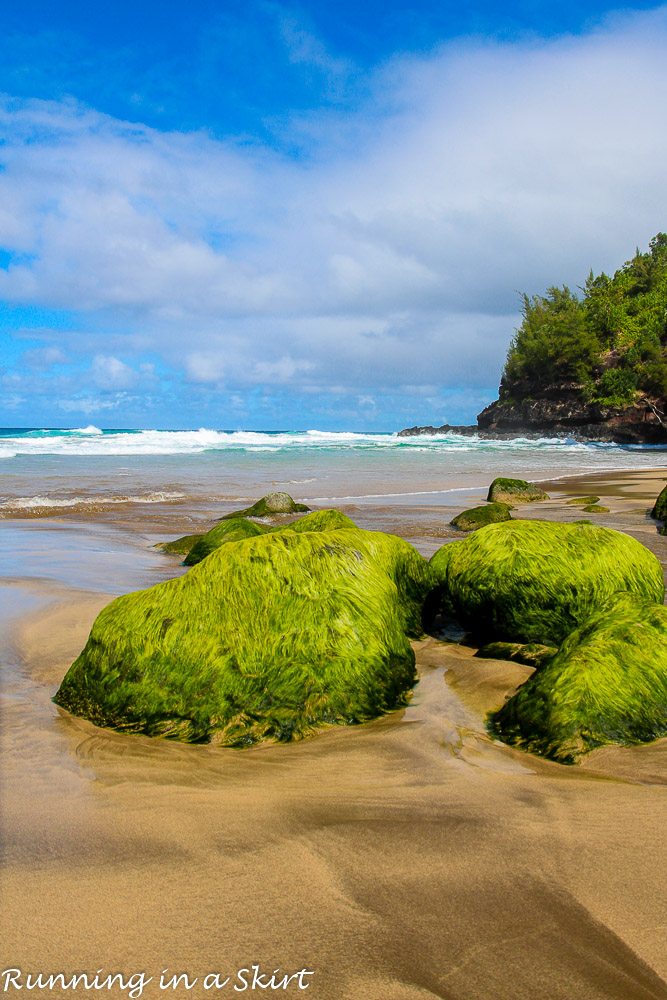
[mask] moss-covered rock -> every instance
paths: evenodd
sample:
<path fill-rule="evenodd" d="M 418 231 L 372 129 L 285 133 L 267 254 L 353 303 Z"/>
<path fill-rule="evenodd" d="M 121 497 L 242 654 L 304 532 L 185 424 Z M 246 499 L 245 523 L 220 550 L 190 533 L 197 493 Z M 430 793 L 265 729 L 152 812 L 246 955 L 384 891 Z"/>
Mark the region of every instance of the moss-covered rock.
<path fill-rule="evenodd" d="M 566 501 L 567 505 L 582 506 L 586 507 L 586 506 L 599 503 L 600 497 L 591 495 L 587 496 L 573 498 Z"/>
<path fill-rule="evenodd" d="M 307 512 L 311 509 L 303 504 L 297 503 L 286 492 L 273 492 L 268 494 L 249 507 L 242 510 L 227 514 L 221 520 L 243 517 L 269 517 L 273 515 Z"/>
<path fill-rule="evenodd" d="M 657 498 L 651 512 L 651 517 L 658 520 L 667 521 L 667 486 L 665 486 Z"/>
<path fill-rule="evenodd" d="M 333 509 L 324 509 L 312 512 L 287 525 L 276 528 L 269 529 L 277 533 L 286 531 L 299 533 L 304 532 L 314 532 L 356 528 L 354 521 L 340 511 Z"/>
<path fill-rule="evenodd" d="M 169 554 L 177 554 L 184 555 L 188 553 L 192 548 L 203 536 L 202 534 L 187 535 L 170 541 L 156 543 L 155 547 Z"/>
<path fill-rule="evenodd" d="M 556 654 L 558 648 L 536 643 L 527 644 L 504 642 L 495 642 L 486 645 L 478 650 L 475 656 L 480 658 L 491 659 L 507 660 L 538 668 Z"/>
<path fill-rule="evenodd" d="M 263 534 L 270 530 L 267 526 L 240 517 L 231 520 L 223 521 L 199 538 L 188 552 L 183 564 L 193 566 L 200 562 L 213 551 L 222 545 Z"/>
<path fill-rule="evenodd" d="M 299 532 L 332 530 L 343 528 L 355 528 L 356 526 L 350 518 L 336 510 L 324 510 L 311 513 L 290 524 L 275 528 L 239 517 L 221 521 L 212 529 L 204 535 L 199 537 L 188 553 L 184 563 L 189 566 L 195 565 L 221 545 L 270 532 L 293 531 Z"/>
<path fill-rule="evenodd" d="M 222 545 L 183 576 L 115 600 L 98 615 L 84 650 L 69 670 L 55 698 L 57 704 L 102 726 L 195 742 L 212 741 L 233 746 L 301 737 L 322 724 L 362 722 L 403 704 L 415 680 L 414 655 L 407 636 L 421 633 L 421 608 L 433 580 L 428 564 L 407 542 L 384 533 L 347 529 L 328 531 L 288 531 L 267 533 Z"/>
<path fill-rule="evenodd" d="M 629 535 L 586 522 L 562 523 L 521 520 L 488 526 L 432 556 L 431 565 L 461 624 L 483 641 L 537 642 L 556 647 L 615 591 L 628 590 L 652 601 L 661 602 L 665 596 L 661 563 L 648 549 Z"/>
<path fill-rule="evenodd" d="M 481 505 L 462 512 L 451 521 L 451 525 L 463 531 L 474 531 L 488 524 L 506 521 L 511 519 L 510 508 L 506 503 L 493 502 L 485 505 Z"/>
<path fill-rule="evenodd" d="M 583 507 L 583 511 L 587 513 L 609 513 L 609 508 L 603 505 L 595 503 Z"/>
<path fill-rule="evenodd" d="M 548 500 L 548 494 L 540 488 L 524 480 L 499 477 L 492 482 L 487 497 L 487 501 L 500 502 L 512 505 Z"/>
<path fill-rule="evenodd" d="M 489 720 L 489 730 L 503 741 L 566 763 L 572 763 L 581 754 L 608 743 L 631 744 L 650 741 L 667 734 L 667 608 L 630 594 L 618 594 L 565 640 L 558 653 L 524 684 Z"/>

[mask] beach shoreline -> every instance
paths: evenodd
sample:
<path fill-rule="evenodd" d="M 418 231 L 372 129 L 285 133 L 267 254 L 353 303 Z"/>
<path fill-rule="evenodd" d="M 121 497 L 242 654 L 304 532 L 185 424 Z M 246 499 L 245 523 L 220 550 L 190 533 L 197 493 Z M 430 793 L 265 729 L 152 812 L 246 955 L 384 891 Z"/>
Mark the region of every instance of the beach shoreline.
<path fill-rule="evenodd" d="M 3 758 L 1 962 L 27 970 L 188 970 L 192 976 L 249 966 L 314 969 L 308 995 L 327 1000 L 413 1000 L 429 996 L 466 1000 L 535 1000 L 537 983 L 548 984 L 549 1000 L 667 997 L 663 875 L 656 868 L 667 817 L 667 740 L 633 748 L 605 747 L 571 768 L 493 743 L 484 730 L 484 715 L 531 672 L 519 664 L 473 659 L 473 649 L 428 638 L 415 644 L 420 679 L 408 707 L 363 726 L 327 729 L 300 743 L 239 751 L 174 744 L 101 730 L 56 708 L 50 700 L 65 671 L 82 646 L 95 614 L 131 580 L 149 584 L 181 572 L 178 561 L 152 549 L 155 539 L 181 534 L 185 512 L 153 510 L 60 518 L 63 548 L 80 532 L 80 549 L 48 576 L 4 578 L 7 591 L 22 592 L 8 615 L 11 654 L 4 665 Z M 659 536 L 647 510 L 667 479 L 667 469 L 582 474 L 551 481 L 552 500 L 517 510 L 517 516 L 578 519 L 582 513 L 562 501 L 591 492 L 605 497 L 611 510 L 594 521 L 627 531 L 648 545 L 667 566 L 667 538 Z M 426 555 L 457 533 L 447 525 L 457 507 L 339 505 L 362 526 L 402 533 Z M 14 532 L 39 532 L 40 518 L 11 525 Z M 142 995 L 162 996 L 154 980 Z M 200 981 L 188 996 L 206 996 Z"/>

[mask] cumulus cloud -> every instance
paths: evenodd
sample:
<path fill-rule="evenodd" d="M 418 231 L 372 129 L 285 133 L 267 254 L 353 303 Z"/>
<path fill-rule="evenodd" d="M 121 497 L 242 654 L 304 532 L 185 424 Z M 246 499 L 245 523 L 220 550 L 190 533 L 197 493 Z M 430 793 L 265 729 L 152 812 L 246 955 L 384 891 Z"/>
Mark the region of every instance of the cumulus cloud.
<path fill-rule="evenodd" d="M 168 133 L 116 120 L 74 103 L 4 100 L 1 106 L 0 243 L 13 257 L 0 275 L 0 294 L 10 302 L 66 309 L 85 316 L 88 330 L 97 322 L 115 351 L 155 352 L 194 382 L 230 386 L 297 384 L 306 392 L 329 386 L 348 385 L 365 402 L 378 388 L 423 382 L 443 388 L 494 386 L 518 315 L 518 291 L 539 292 L 552 283 L 578 284 L 591 268 L 612 270 L 663 226 L 667 204 L 667 130 L 663 125 L 667 98 L 667 8 L 620 16 L 583 36 L 506 43 L 452 42 L 427 55 L 396 57 L 373 74 L 355 111 L 314 115 L 284 124 L 303 148 L 297 159 L 258 144 L 219 140 L 204 133 Z M 90 369 L 96 386 L 112 391 L 136 385 L 137 371 L 105 351 L 101 334 Z M 284 25 L 294 59 L 308 59 L 333 76 L 344 68 L 329 64 L 314 39 Z"/>
<path fill-rule="evenodd" d="M 135 385 L 138 379 L 138 373 L 125 363 L 116 357 L 104 355 L 96 355 L 92 361 L 90 374 L 92 383 L 97 387 L 104 390 L 115 390 L 126 389 Z"/>

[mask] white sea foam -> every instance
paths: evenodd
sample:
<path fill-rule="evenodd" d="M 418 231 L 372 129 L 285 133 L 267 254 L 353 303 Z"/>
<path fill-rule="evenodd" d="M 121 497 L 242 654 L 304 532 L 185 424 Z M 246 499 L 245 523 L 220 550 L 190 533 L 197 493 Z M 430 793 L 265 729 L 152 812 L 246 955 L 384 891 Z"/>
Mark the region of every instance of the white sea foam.
<path fill-rule="evenodd" d="M 62 497 L 54 497 L 46 495 L 38 495 L 27 497 L 7 498 L 0 502 L 0 512 L 6 514 L 12 512 L 38 511 L 47 509 L 98 508 L 109 505 L 126 504 L 149 504 L 174 502 L 185 498 L 186 494 L 176 492 L 156 491 L 145 494 L 137 495 L 98 495 Z"/>
<path fill-rule="evenodd" d="M 290 451 L 296 449 L 314 451 L 400 449 L 402 454 L 483 452 L 552 451 L 559 454 L 576 453 L 583 455 L 594 450 L 618 450 L 620 446 L 610 443 L 586 443 L 569 439 L 548 437 L 533 439 L 520 437 L 502 440 L 487 440 L 474 435 L 428 435 L 401 437 L 395 434 L 379 434 L 309 430 L 305 432 L 267 433 L 251 431 L 219 431 L 206 428 L 186 431 L 169 431 L 153 430 L 104 432 L 92 425 L 68 431 L 59 430 L 26 432 L 0 437 L 0 459 L 12 459 L 18 456 L 44 455 L 103 456 L 181 455 L 231 451 L 262 452 Z"/>

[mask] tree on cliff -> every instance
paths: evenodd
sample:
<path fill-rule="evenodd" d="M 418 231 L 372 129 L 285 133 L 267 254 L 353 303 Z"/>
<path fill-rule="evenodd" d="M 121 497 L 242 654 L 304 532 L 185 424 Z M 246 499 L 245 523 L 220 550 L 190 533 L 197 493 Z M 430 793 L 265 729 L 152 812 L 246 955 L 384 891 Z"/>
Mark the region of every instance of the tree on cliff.
<path fill-rule="evenodd" d="M 518 396 L 538 398 L 551 388 L 566 384 L 587 401 L 605 405 L 624 406 L 643 396 L 662 399 L 667 395 L 667 234 L 660 233 L 651 240 L 647 253 L 639 251 L 612 276 L 590 274 L 579 296 L 566 287 L 549 289 L 545 295 L 523 296 L 523 321 L 510 345 L 501 384 L 501 400 Z"/>

